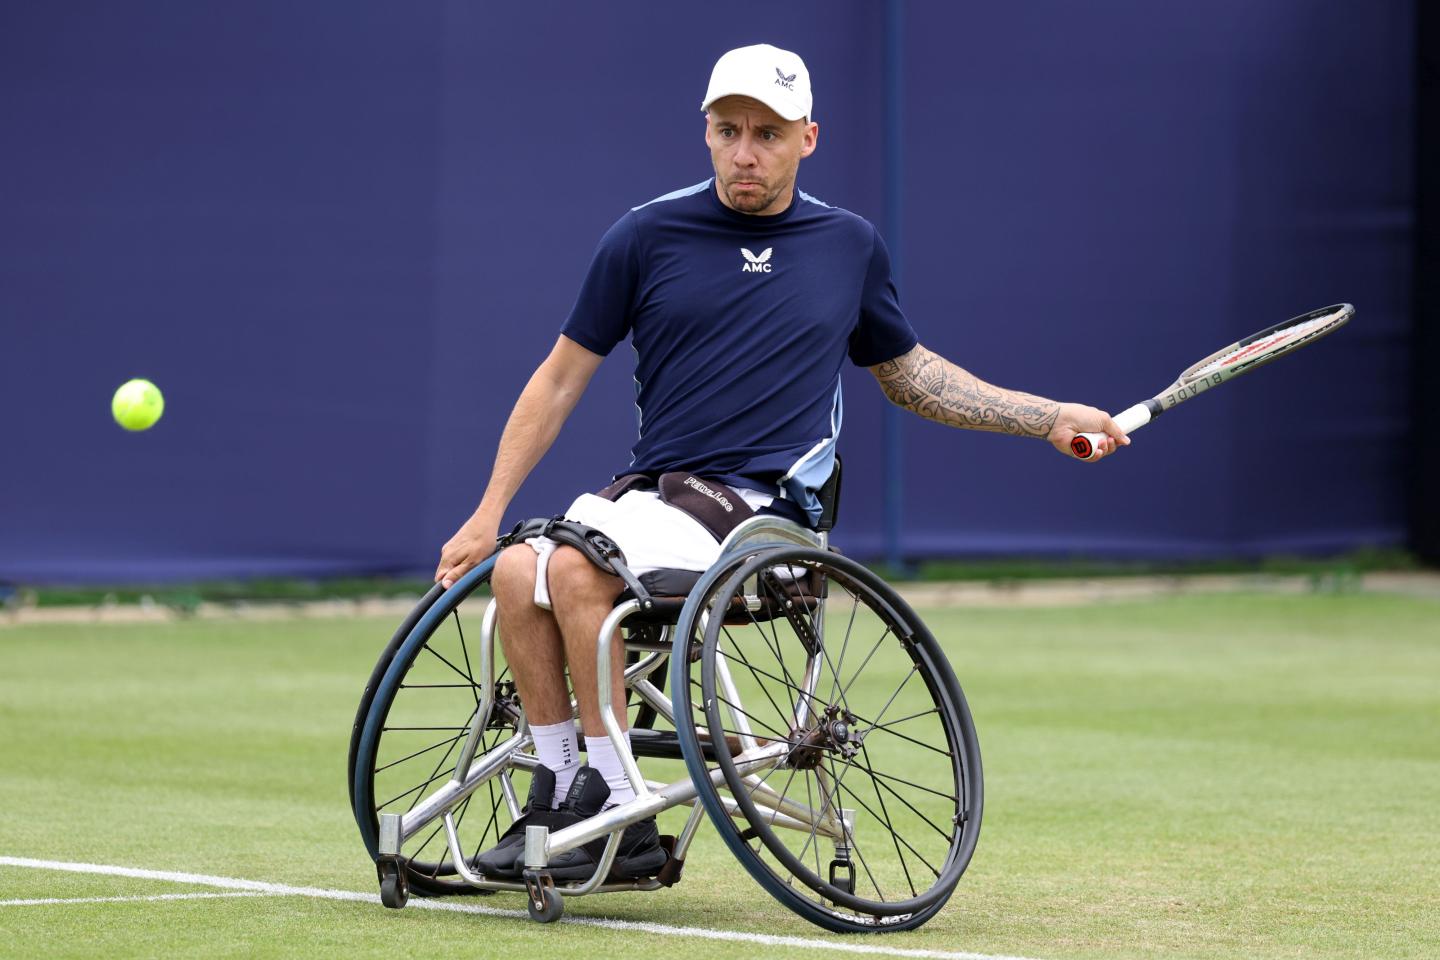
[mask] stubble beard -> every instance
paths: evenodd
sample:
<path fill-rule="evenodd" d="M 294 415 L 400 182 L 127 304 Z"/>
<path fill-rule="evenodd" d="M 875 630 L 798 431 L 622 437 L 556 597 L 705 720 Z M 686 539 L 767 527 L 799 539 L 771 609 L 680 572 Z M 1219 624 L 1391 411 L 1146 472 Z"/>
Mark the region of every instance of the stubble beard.
<path fill-rule="evenodd" d="M 761 193 L 737 193 L 730 184 L 726 183 L 726 194 L 732 208 L 742 213 L 756 213 L 766 210 L 779 199 L 790 181 L 779 184 L 772 192 L 765 192 L 765 184 L 761 185 Z"/>

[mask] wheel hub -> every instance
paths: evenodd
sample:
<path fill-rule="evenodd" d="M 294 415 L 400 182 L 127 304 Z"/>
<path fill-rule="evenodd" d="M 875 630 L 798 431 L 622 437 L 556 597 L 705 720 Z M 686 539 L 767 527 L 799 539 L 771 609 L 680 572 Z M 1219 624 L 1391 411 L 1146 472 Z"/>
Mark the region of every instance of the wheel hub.
<path fill-rule="evenodd" d="M 861 742 L 861 736 L 857 729 L 857 719 L 854 715 L 833 705 L 826 711 L 827 748 L 849 760 L 858 752 Z"/>
<path fill-rule="evenodd" d="M 857 717 L 837 705 L 830 705 L 814 725 L 804 730 L 792 731 L 790 739 L 796 743 L 788 758 L 788 765 L 797 769 L 811 769 L 816 768 L 827 752 L 847 760 L 858 754 L 864 735 L 858 731 Z"/>

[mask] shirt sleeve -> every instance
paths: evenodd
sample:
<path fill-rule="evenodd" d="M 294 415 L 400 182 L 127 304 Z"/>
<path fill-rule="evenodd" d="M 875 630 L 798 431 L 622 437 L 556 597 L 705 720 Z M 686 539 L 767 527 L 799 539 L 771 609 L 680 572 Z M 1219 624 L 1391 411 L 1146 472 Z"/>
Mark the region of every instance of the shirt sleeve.
<path fill-rule="evenodd" d="M 632 212 L 626 214 L 605 233 L 598 245 L 572 311 L 561 329 L 562 334 L 598 355 L 605 356 L 630 333 L 636 292 L 639 286 L 640 252 L 634 216 Z"/>
<path fill-rule="evenodd" d="M 913 349 L 918 342 L 918 338 L 900 307 L 892 275 L 888 251 L 878 233 L 872 226 L 873 247 L 861 295 L 859 321 L 849 340 L 849 357 L 856 366 L 868 367 L 894 359 Z"/>

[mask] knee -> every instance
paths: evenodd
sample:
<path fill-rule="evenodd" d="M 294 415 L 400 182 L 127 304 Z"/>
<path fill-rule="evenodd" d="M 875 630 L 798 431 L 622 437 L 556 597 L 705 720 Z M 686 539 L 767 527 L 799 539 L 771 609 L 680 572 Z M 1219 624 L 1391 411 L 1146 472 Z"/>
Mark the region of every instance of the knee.
<path fill-rule="evenodd" d="M 517 599 L 528 603 L 533 597 L 536 573 L 536 552 L 527 544 L 517 544 L 504 549 L 497 558 L 491 577 L 492 590 L 497 600 L 503 605 Z"/>
<path fill-rule="evenodd" d="M 613 602 L 623 588 L 623 583 L 617 578 L 602 571 L 582 553 L 573 547 L 565 546 L 557 549 L 550 559 L 548 577 L 552 598 L 573 597 L 585 602 Z"/>

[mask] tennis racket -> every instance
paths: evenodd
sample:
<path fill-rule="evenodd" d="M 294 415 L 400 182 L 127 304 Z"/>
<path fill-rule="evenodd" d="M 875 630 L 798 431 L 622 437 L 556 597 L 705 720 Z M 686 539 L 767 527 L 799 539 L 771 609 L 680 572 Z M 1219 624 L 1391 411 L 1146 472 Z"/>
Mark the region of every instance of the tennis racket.
<path fill-rule="evenodd" d="M 1203 392 L 1270 362 L 1338 329 L 1354 315 L 1354 307 L 1349 304 L 1337 304 L 1307 313 L 1247 337 L 1216 352 L 1188 368 L 1168 387 L 1156 395 L 1115 415 L 1113 420 L 1127 434 L 1143 426 L 1171 408 Z M 1079 433 L 1071 440 L 1071 450 L 1078 459 L 1094 460 L 1106 433 Z"/>

